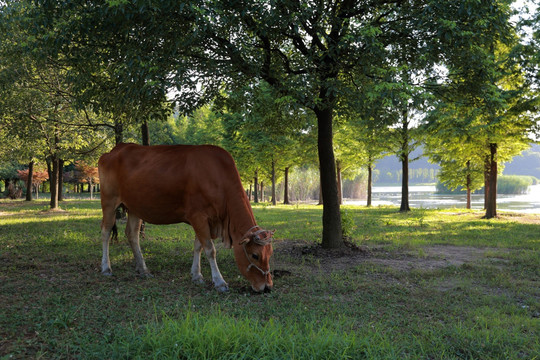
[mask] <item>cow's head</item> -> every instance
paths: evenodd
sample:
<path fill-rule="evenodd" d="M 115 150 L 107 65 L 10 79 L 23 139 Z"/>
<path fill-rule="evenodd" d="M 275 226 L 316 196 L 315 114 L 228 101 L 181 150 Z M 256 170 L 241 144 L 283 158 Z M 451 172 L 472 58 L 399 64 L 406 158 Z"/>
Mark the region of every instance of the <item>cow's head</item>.
<path fill-rule="evenodd" d="M 273 252 L 273 250 L 271 242 L 273 238 L 274 231 L 265 230 L 258 228 L 255 232 L 251 228 L 246 235 L 244 235 L 238 245 L 234 247 L 234 252 L 237 265 L 240 271 L 251 284 L 253 290 L 257 292 L 267 292 L 271 290 L 273 286 L 272 277 L 270 273 L 270 266 L 269 262 Z"/>

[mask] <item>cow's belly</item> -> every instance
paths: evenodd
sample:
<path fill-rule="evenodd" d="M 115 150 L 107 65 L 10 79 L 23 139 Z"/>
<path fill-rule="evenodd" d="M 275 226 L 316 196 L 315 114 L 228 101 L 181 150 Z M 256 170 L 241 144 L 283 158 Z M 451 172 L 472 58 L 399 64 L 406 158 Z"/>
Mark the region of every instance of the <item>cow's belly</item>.
<path fill-rule="evenodd" d="M 128 213 L 136 216 L 148 223 L 155 224 L 167 224 L 184 223 L 191 224 L 191 219 L 195 216 L 203 216 L 209 219 L 217 218 L 216 207 L 211 205 L 199 197 L 185 198 L 181 200 L 171 196 L 167 197 L 157 196 L 151 197 L 143 197 L 136 199 L 130 199 L 123 202 L 128 209 Z"/>

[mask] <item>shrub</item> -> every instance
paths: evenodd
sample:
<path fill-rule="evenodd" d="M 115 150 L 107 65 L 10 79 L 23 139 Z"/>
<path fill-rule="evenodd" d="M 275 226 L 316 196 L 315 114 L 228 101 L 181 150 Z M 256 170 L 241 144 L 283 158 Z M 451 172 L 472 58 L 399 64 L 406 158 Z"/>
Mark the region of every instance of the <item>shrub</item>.
<path fill-rule="evenodd" d="M 350 237 L 356 228 L 353 213 L 344 209 L 340 210 L 341 214 L 341 218 L 342 230 L 343 237 Z"/>
<path fill-rule="evenodd" d="M 497 194 L 527 194 L 529 186 L 537 184 L 539 181 L 538 179 L 532 176 L 508 175 L 503 175 L 498 177 L 497 186 Z M 443 183 L 439 182 L 436 185 L 436 194 L 463 194 L 467 191 L 461 187 L 456 188 L 458 189 L 452 190 L 448 189 Z M 475 192 L 481 194 L 485 193 L 483 188 Z"/>
<path fill-rule="evenodd" d="M 498 180 L 497 189 L 498 194 L 526 194 L 528 190 L 528 187 L 532 185 L 534 177 L 530 176 L 519 176 L 514 175 L 510 176 L 500 176 Z"/>

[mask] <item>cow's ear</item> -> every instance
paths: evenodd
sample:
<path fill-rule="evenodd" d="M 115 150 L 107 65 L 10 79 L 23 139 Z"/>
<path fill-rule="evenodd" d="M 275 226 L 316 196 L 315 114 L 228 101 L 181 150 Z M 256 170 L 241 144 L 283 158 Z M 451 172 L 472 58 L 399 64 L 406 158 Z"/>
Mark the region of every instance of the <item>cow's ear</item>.
<path fill-rule="evenodd" d="M 247 237 L 243 239 L 238 243 L 241 245 L 243 245 L 249 243 L 250 239 L 250 237 Z"/>

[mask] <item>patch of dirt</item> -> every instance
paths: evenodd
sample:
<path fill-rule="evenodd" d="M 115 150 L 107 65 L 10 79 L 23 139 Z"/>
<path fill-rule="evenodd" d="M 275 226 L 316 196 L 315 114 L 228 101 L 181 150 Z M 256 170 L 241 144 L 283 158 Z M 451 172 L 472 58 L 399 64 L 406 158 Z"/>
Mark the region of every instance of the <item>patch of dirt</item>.
<path fill-rule="evenodd" d="M 47 215 L 62 214 L 67 213 L 67 211 L 60 208 L 56 208 L 54 209 L 50 209 L 44 210 L 39 212 L 39 214 L 43 215 Z"/>
<path fill-rule="evenodd" d="M 497 217 L 501 219 L 514 221 L 519 223 L 532 224 L 540 224 L 540 215 L 534 214 L 509 213 L 503 213 Z"/>
<path fill-rule="evenodd" d="M 315 245 L 300 241 L 285 240 L 276 242 L 274 252 L 274 268 L 283 268 L 295 261 L 316 267 L 328 272 L 339 270 L 345 270 L 358 265 L 368 263 L 385 266 L 400 271 L 425 270 L 435 270 L 452 266 L 459 266 L 480 260 L 491 259 L 495 261 L 500 261 L 492 254 L 506 250 L 500 249 L 466 247 L 462 246 L 438 245 L 408 249 L 397 249 L 393 247 L 383 245 L 370 247 L 366 246 L 359 246 L 349 243 L 341 249 L 324 249 L 319 245 Z"/>

